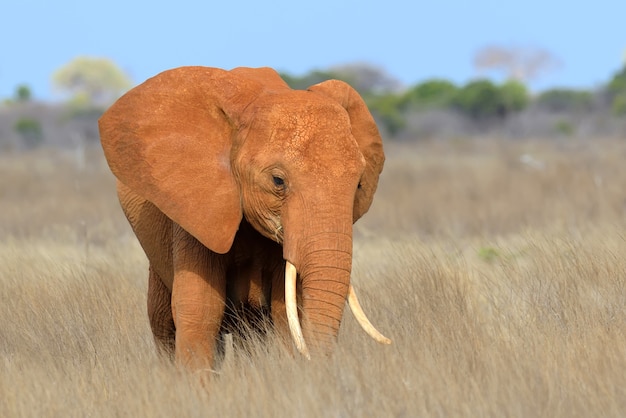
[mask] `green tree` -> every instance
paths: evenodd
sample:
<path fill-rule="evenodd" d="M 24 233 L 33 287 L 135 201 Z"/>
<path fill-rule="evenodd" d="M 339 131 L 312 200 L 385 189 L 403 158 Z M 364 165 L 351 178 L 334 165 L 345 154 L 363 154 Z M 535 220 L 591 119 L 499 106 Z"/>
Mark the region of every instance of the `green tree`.
<path fill-rule="evenodd" d="M 622 69 L 615 73 L 607 87 L 608 92 L 615 95 L 626 91 L 626 64 Z"/>
<path fill-rule="evenodd" d="M 625 116 L 626 114 L 626 91 L 625 93 L 621 93 L 617 95 L 614 97 L 612 102 L 611 107 L 613 114 L 617 115 L 618 116 Z"/>
<path fill-rule="evenodd" d="M 452 102 L 453 106 L 462 112 L 475 119 L 481 119 L 496 116 L 503 116 L 501 95 L 498 87 L 488 80 L 484 79 L 470 82 L 460 89 Z"/>
<path fill-rule="evenodd" d="M 33 148 L 39 145 L 43 142 L 43 133 L 41 125 L 38 120 L 29 117 L 25 117 L 17 120 L 17 121 L 14 125 L 14 129 L 19 135 L 27 148 Z"/>
<path fill-rule="evenodd" d="M 401 98 L 399 103 L 403 110 L 412 108 L 417 109 L 429 108 L 446 107 L 450 105 L 458 91 L 458 87 L 451 82 L 443 79 L 432 79 L 416 85 L 408 90 Z"/>
<path fill-rule="evenodd" d="M 340 74 L 334 73 L 330 71 L 314 70 L 302 76 L 293 76 L 289 74 L 285 73 L 280 73 L 281 78 L 293 89 L 304 90 L 311 86 L 330 79 L 339 79 L 348 82 L 350 81 L 343 79 Z"/>
<path fill-rule="evenodd" d="M 56 71 L 52 77 L 53 84 L 58 89 L 71 95 L 74 103 L 80 106 L 100 106 L 108 104 L 116 99 L 132 85 L 128 76 L 112 61 L 106 58 L 77 57 Z"/>
<path fill-rule="evenodd" d="M 16 87 L 15 96 L 15 100 L 18 102 L 29 102 L 32 98 L 32 92 L 30 88 L 30 87 L 24 84 L 21 84 Z"/>
<path fill-rule="evenodd" d="M 395 78 L 387 73 L 383 68 L 363 62 L 358 62 L 332 67 L 330 73 L 336 75 L 336 78 L 346 81 L 361 94 L 384 95 L 394 92 L 399 91 L 401 87 L 401 83 Z"/>
<path fill-rule="evenodd" d="M 607 91 L 613 113 L 620 116 L 626 115 L 626 64 L 622 69 L 615 74 L 607 86 L 606 91 Z"/>
<path fill-rule="evenodd" d="M 291 88 L 303 90 L 312 85 L 331 79 L 336 79 L 344 81 L 348 83 L 362 95 L 383 95 L 393 91 L 399 90 L 401 84 L 396 79 L 386 73 L 383 69 L 364 63 L 355 63 L 333 67 L 328 70 L 314 70 L 302 76 L 295 76 L 285 73 L 280 74 Z"/>
<path fill-rule="evenodd" d="M 474 119 L 479 120 L 493 118 L 503 118 L 513 112 L 520 111 L 528 104 L 529 100 L 528 92 L 523 84 L 517 81 L 511 80 L 499 86 L 486 79 L 481 79 L 470 82 L 458 91 L 452 102 L 452 107 L 457 109 Z"/>
<path fill-rule="evenodd" d="M 372 113 L 374 117 L 384 130 L 391 136 L 395 136 L 405 127 L 406 123 L 405 117 L 401 110 L 400 102 L 401 96 L 393 94 L 386 94 L 382 95 L 367 95 L 364 99 L 369 109 Z"/>
<path fill-rule="evenodd" d="M 542 92 L 536 99 L 536 104 L 543 109 L 553 112 L 582 112 L 591 110 L 593 106 L 593 97 L 592 93 L 588 91 L 563 88 L 554 88 Z"/>
<path fill-rule="evenodd" d="M 508 80 L 499 87 L 501 95 L 502 107 L 506 114 L 523 110 L 528 104 L 530 100 L 529 94 L 527 88 L 522 82 L 515 80 Z"/>

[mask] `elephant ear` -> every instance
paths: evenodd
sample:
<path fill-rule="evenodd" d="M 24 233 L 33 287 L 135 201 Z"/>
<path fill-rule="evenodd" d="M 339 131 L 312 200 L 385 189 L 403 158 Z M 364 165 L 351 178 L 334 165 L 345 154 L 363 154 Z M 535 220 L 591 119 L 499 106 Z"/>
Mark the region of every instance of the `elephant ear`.
<path fill-rule="evenodd" d="M 342 105 L 346 110 L 350 118 L 352 133 L 366 161 L 366 167 L 355 197 L 353 218 L 355 222 L 366 213 L 372 202 L 378 183 L 379 176 L 382 171 L 385 159 L 381 137 L 375 122 L 365 103 L 357 91 L 345 82 L 338 80 L 328 80 L 311 87 L 307 90 L 330 97 Z"/>
<path fill-rule="evenodd" d="M 101 143 L 110 168 L 117 178 L 136 193 L 155 204 L 160 210 L 214 252 L 225 253 L 229 251 L 242 218 L 239 190 L 230 168 L 230 152 L 238 118 L 243 110 L 256 96 L 263 87 L 257 83 L 222 70 L 204 67 L 182 67 L 161 73 L 128 92 L 106 111 L 99 121 Z"/>

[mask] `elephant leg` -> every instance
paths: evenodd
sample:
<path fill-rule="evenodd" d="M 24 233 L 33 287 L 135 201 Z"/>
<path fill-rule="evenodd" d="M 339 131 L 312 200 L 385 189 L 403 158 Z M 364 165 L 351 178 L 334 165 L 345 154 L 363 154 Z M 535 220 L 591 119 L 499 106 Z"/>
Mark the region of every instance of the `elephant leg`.
<path fill-rule="evenodd" d="M 172 315 L 171 304 L 171 293 L 154 269 L 150 267 L 149 272 L 149 276 L 147 306 L 149 319 L 151 328 L 157 349 L 160 354 L 172 358 L 174 354 L 175 342 L 175 327 Z"/>
<path fill-rule="evenodd" d="M 172 311 L 176 328 L 175 345 L 175 355 L 177 363 L 191 370 L 211 370 L 214 365 L 214 357 L 217 340 L 224 315 L 226 299 L 226 256 L 213 253 L 176 224 L 173 235 L 173 247 L 174 279 L 172 289 Z"/>

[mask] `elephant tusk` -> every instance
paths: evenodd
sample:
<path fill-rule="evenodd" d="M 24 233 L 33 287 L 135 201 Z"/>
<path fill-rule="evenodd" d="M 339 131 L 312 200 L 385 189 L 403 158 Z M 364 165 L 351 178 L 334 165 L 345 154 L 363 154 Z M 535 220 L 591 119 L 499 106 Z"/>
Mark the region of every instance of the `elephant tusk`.
<path fill-rule="evenodd" d="M 288 322 L 291 335 L 298 351 L 308 359 L 310 359 L 310 354 L 305 342 L 299 320 L 297 308 L 296 289 L 296 282 L 297 272 L 295 266 L 288 261 L 286 261 L 285 272 L 285 302 Z"/>
<path fill-rule="evenodd" d="M 350 285 L 349 290 L 348 300 L 348 304 L 353 314 L 357 320 L 359 324 L 368 335 L 378 342 L 384 344 L 391 344 L 392 341 L 380 333 L 371 323 L 363 311 L 360 304 L 358 300 L 354 289 L 352 285 Z"/>

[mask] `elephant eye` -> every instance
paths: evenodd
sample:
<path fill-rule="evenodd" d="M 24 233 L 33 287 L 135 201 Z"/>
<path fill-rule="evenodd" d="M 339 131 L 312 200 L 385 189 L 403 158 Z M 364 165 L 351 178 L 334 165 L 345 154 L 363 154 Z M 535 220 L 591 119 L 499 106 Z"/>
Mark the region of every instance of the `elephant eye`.
<path fill-rule="evenodd" d="M 273 182 L 276 187 L 280 188 L 284 187 L 284 179 L 280 177 L 276 176 L 272 176 Z"/>
<path fill-rule="evenodd" d="M 362 184 L 363 183 L 359 182 L 357 187 L 359 190 L 362 189 Z"/>

